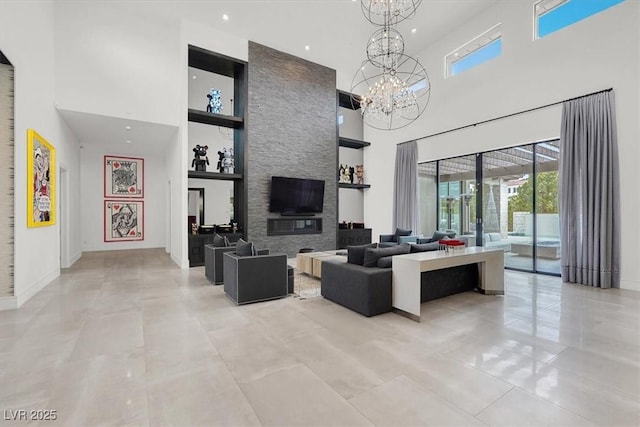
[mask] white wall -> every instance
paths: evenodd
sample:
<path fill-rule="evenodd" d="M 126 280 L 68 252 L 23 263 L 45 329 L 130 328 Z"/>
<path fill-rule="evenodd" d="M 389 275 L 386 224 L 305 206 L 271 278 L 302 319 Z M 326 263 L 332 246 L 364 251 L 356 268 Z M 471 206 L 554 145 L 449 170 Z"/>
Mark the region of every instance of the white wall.
<path fill-rule="evenodd" d="M 432 89 L 431 102 L 423 116 L 414 124 L 400 131 L 386 133 L 365 129 L 365 138 L 374 144 L 365 152 L 365 166 L 374 168 L 376 175 L 371 180 L 372 188 L 365 196 L 365 221 L 373 226 L 375 234 L 391 229 L 391 209 L 378 209 L 380 199 L 392 201 L 393 163 L 396 143 L 424 136 L 600 90 L 613 87 L 616 99 L 621 183 L 622 243 L 621 287 L 640 291 L 640 265 L 637 261 L 636 250 L 640 235 L 636 217 L 640 207 L 640 196 L 636 187 L 640 177 L 638 171 L 640 130 L 637 123 L 639 115 L 640 38 L 637 29 L 640 25 L 640 2 L 626 1 L 604 12 L 536 41 L 532 41 L 532 10 L 530 2 L 502 2 L 457 28 L 418 56 L 430 74 Z M 436 137 L 419 141 L 419 160 L 424 161 L 529 142 L 559 135 L 561 106 L 547 109 Z M 499 58 L 448 79 L 444 79 L 444 55 L 499 22 L 503 24 L 503 53 Z"/>
<path fill-rule="evenodd" d="M 26 137 L 28 128 L 33 128 L 56 148 L 57 164 L 55 170 L 61 165 L 68 171 L 69 195 L 67 208 L 70 224 L 77 224 L 80 220 L 79 185 L 79 150 L 76 138 L 54 109 L 54 79 L 53 6 L 51 1 L 32 1 L 28 2 L 2 1 L 0 5 L 0 48 L 13 64 L 15 68 L 15 192 L 15 297 L 0 303 L 1 308 L 14 308 L 21 305 L 60 274 L 60 253 L 59 220 L 54 226 L 26 228 L 26 188 L 27 182 Z M 81 251 L 78 232 L 70 230 L 68 246 L 69 253 L 75 260 Z"/>
<path fill-rule="evenodd" d="M 63 109 L 172 125 L 179 125 L 181 111 L 177 100 L 180 96 L 179 21 L 162 21 L 157 17 L 151 19 L 143 13 L 144 8 L 133 7 L 126 2 L 96 1 L 78 2 L 56 1 L 55 5 L 56 103 Z"/>
<path fill-rule="evenodd" d="M 166 206 L 167 175 L 164 158 L 143 153 L 131 154 L 124 154 L 110 151 L 106 152 L 102 149 L 90 149 L 86 148 L 81 150 L 81 179 L 80 192 L 82 200 L 82 218 L 81 222 L 83 251 L 117 250 L 165 247 Z M 144 159 L 144 240 L 140 241 L 118 242 L 104 242 L 104 155 L 109 155 L 139 157 Z"/>

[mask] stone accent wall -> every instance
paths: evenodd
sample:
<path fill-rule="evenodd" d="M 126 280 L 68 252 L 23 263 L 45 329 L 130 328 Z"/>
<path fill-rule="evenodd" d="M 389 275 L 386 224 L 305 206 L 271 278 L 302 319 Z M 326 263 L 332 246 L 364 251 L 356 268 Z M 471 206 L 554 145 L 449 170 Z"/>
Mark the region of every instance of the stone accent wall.
<path fill-rule="evenodd" d="M 0 170 L 0 297 L 10 297 L 14 295 L 14 120 L 14 71 L 12 66 L 0 62 L 0 99 L 2 99 L 0 106 L 0 158 L 4 162 Z"/>
<path fill-rule="evenodd" d="M 245 175 L 248 195 L 248 239 L 256 243 L 259 247 L 294 256 L 302 247 L 312 247 L 319 250 L 335 249 L 337 228 L 337 181 L 336 177 L 337 159 L 336 74 L 334 70 L 250 41 L 248 69 L 247 159 Z M 314 216 L 323 220 L 323 234 L 267 236 L 267 218 L 279 218 L 280 214 L 268 212 L 271 176 L 279 176 L 325 180 L 325 188 L 323 213 Z"/>

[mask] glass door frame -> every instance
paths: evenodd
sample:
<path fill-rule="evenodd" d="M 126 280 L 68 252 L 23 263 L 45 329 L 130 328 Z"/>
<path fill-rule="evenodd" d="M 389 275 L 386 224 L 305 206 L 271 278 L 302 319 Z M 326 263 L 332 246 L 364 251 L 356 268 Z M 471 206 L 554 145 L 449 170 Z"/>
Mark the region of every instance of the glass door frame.
<path fill-rule="evenodd" d="M 560 277 L 559 273 L 538 270 L 537 231 L 538 214 L 537 197 L 537 148 L 539 144 L 559 141 L 559 138 L 549 138 L 549 139 L 490 150 L 424 162 L 425 163 L 435 162 L 436 166 L 436 230 L 439 230 L 440 214 L 440 162 L 453 160 L 459 158 L 471 156 L 475 155 L 475 168 L 476 222 L 475 220 L 476 229 L 475 238 L 476 242 L 476 246 L 484 246 L 483 233 L 484 226 L 483 203 L 484 195 L 482 190 L 484 166 L 483 162 L 484 154 L 492 153 L 507 149 L 527 146 L 531 146 L 532 154 L 532 184 L 533 188 L 532 193 L 532 269 L 522 269 L 505 266 L 505 269 L 530 273 L 547 275 Z"/>

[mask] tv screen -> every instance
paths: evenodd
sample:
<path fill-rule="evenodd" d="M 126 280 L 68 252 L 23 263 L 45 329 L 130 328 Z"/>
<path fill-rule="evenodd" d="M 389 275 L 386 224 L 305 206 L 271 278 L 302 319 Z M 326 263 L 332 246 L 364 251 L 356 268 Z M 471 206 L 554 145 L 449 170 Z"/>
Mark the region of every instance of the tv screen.
<path fill-rule="evenodd" d="M 325 180 L 302 179 L 273 176 L 271 182 L 270 205 L 269 212 L 277 212 L 286 215 L 306 214 L 321 213 L 323 209 L 323 203 Z"/>

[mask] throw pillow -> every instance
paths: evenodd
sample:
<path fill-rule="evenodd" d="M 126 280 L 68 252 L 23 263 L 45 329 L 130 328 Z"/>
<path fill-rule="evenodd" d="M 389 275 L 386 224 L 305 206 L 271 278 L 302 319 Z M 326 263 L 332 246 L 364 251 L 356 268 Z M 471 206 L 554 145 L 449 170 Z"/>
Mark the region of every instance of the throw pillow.
<path fill-rule="evenodd" d="M 392 262 L 393 256 L 387 256 L 379 259 L 377 263 L 377 267 L 382 268 L 391 268 L 392 266 Z"/>
<path fill-rule="evenodd" d="M 236 255 L 241 256 L 252 256 L 254 251 L 252 242 L 247 242 L 242 239 L 239 239 L 236 244 L 236 249 L 235 251 Z"/>
<path fill-rule="evenodd" d="M 440 242 L 437 241 L 428 243 L 420 244 L 412 244 L 410 248 L 410 253 L 414 253 L 430 251 L 437 251 L 439 248 L 439 243 Z"/>
<path fill-rule="evenodd" d="M 408 230 L 399 228 L 397 228 L 395 232 L 395 242 L 398 242 L 398 238 L 402 236 L 410 236 L 412 232 L 412 230 Z"/>
<path fill-rule="evenodd" d="M 377 266 L 378 260 L 383 257 L 410 253 L 410 245 L 405 243 L 396 246 L 383 248 L 368 248 L 365 250 L 363 266 L 368 267 L 373 267 Z"/>
<path fill-rule="evenodd" d="M 378 243 L 372 243 L 370 244 L 359 245 L 351 246 L 347 246 L 347 262 L 353 264 L 359 265 L 363 265 L 365 253 L 366 248 L 376 248 Z"/>
<path fill-rule="evenodd" d="M 214 236 L 213 241 L 213 246 L 218 247 L 224 247 L 228 246 L 225 241 L 226 240 L 226 236 L 224 237 L 216 233 Z"/>

